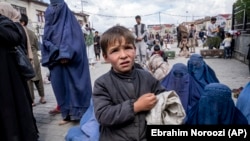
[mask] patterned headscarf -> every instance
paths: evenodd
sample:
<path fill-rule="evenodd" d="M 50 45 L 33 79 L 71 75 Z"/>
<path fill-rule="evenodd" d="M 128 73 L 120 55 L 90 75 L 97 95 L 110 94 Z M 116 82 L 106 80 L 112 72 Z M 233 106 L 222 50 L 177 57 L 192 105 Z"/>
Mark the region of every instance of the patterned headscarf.
<path fill-rule="evenodd" d="M 0 14 L 7 17 L 13 21 L 14 22 L 19 22 L 19 21 L 21 17 L 20 12 L 19 12 L 11 6 L 12 5 L 6 2 L 0 2 Z"/>
<path fill-rule="evenodd" d="M 0 2 L 0 14 L 7 17 L 8 18 L 14 22 L 15 22 L 19 23 L 20 21 L 21 16 L 20 12 L 19 12 L 11 6 L 12 5 L 6 2 Z M 24 29 L 26 36 L 27 40 L 27 44 L 28 58 L 32 60 L 33 58 L 33 54 L 31 48 L 29 37 L 27 33 L 27 29 L 25 27 Z"/>

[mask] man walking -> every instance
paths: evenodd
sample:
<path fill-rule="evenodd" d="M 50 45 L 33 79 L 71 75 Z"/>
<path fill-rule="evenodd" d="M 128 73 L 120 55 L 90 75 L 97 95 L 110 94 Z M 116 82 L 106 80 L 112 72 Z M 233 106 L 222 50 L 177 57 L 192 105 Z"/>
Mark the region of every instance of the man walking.
<path fill-rule="evenodd" d="M 101 50 L 100 45 L 99 41 L 100 43 L 100 36 L 98 35 L 98 31 L 95 31 L 94 42 L 94 49 L 96 60 L 97 61 L 101 60 L 100 59 L 100 52 Z"/>
<path fill-rule="evenodd" d="M 137 23 L 138 24 L 134 25 L 134 29 L 136 40 L 135 39 L 136 53 L 136 57 L 138 61 L 139 59 L 139 64 L 143 65 L 144 63 L 145 65 L 146 60 L 146 56 L 147 44 L 146 46 L 147 38 L 147 32 L 146 25 L 142 23 L 141 22 L 141 18 L 138 14 L 135 18 L 135 19 Z"/>
<path fill-rule="evenodd" d="M 29 90 L 30 88 L 31 97 L 33 101 L 32 106 L 34 106 L 36 105 L 34 99 L 35 99 L 34 90 L 34 83 L 38 91 L 39 97 L 40 95 L 40 100 L 38 101 L 42 104 L 45 104 L 46 102 L 44 98 L 44 89 L 43 80 L 41 72 L 40 62 L 39 60 L 37 51 L 39 50 L 38 45 L 38 40 L 34 32 L 28 28 L 27 29 L 28 20 L 28 16 L 24 14 L 21 14 L 21 17 L 20 22 L 26 29 L 28 34 L 32 52 L 33 54 L 33 65 L 35 72 L 36 76 L 30 80 L 28 82 Z"/>
<path fill-rule="evenodd" d="M 189 35 L 188 39 L 190 43 L 190 47 L 189 45 L 190 49 L 191 54 L 192 53 L 195 53 L 195 44 L 196 36 L 195 38 L 196 32 L 196 28 L 195 30 L 194 24 L 191 24 L 190 30 L 189 31 Z"/>

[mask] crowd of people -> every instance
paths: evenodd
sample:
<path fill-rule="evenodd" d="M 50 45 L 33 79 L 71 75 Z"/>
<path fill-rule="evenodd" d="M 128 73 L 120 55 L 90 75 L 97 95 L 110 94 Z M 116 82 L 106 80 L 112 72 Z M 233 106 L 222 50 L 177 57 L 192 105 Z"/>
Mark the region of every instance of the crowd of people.
<path fill-rule="evenodd" d="M 62 125 L 74 121 L 80 122 L 80 126 L 70 128 L 64 140 L 71 141 L 74 137 L 94 141 L 123 140 L 135 140 L 146 141 L 146 129 L 148 124 L 175 125 L 248 125 L 250 121 L 248 103 L 250 84 L 246 85 L 239 96 L 237 103 L 233 102 L 231 89 L 217 79 L 216 72 L 205 61 L 201 55 L 195 53 L 196 32 L 193 23 L 188 31 L 180 26 L 178 28 L 179 35 L 178 44 L 180 48 L 180 54 L 188 58 L 187 64 L 178 63 L 170 65 L 164 50 L 171 49 L 167 46 L 171 41 L 171 37 L 167 35 L 166 40 L 161 41 L 159 34 L 147 36 L 146 25 L 142 23 L 139 15 L 135 16 L 136 24 L 132 32 L 124 26 L 116 25 L 106 30 L 101 36 L 86 24 L 84 28 L 79 24 L 73 13 L 68 7 L 64 0 L 51 0 L 49 5 L 45 12 L 45 23 L 42 50 L 42 58 L 40 63 L 37 55 L 38 47 L 38 42 L 34 33 L 27 28 L 28 16 L 18 12 L 9 4 L 5 2 L 0 2 L 0 41 L 3 43 L 0 48 L 0 62 L 4 66 L 0 71 L 1 79 L 0 92 L 0 129 L 1 127 L 0 138 L 6 141 L 37 141 L 39 137 L 32 106 L 36 106 L 33 85 L 37 87 L 41 105 L 46 103 L 40 64 L 49 69 L 49 80 L 56 98 L 57 106 L 54 110 L 50 111 L 51 115 L 61 113 L 62 119 L 58 125 Z M 36 76 L 27 81 L 21 74 L 14 56 L 15 48 L 20 46 L 25 50 L 26 56 L 33 65 Z M 95 80 L 93 88 L 90 77 L 90 68 L 94 67 L 95 61 L 100 61 L 101 53 L 104 60 L 112 65 L 110 70 Z M 224 44 L 225 58 L 231 58 L 231 36 L 227 33 L 224 40 L 219 41 Z M 214 36 L 218 29 L 211 25 L 207 35 L 210 50 L 217 45 L 212 44 Z M 152 50 L 148 55 L 147 40 L 154 39 Z M 215 22 L 212 17 L 212 24 Z"/>
<path fill-rule="evenodd" d="M 234 47 L 234 39 L 232 33 L 224 31 L 224 27 L 221 26 L 216 23 L 217 19 L 215 17 L 211 17 L 210 24 L 209 23 L 207 29 L 202 29 L 198 30 L 196 29 L 195 24 L 186 25 L 184 24 L 180 24 L 177 28 L 177 39 L 178 45 L 177 43 L 177 47 L 180 47 L 179 56 L 183 56 L 187 58 L 191 55 L 189 54 L 195 53 L 195 48 L 199 46 L 198 41 L 199 40 L 201 40 L 201 43 L 204 49 L 207 45 L 208 49 L 224 49 L 224 57 L 225 59 L 232 58 L 232 54 Z"/>

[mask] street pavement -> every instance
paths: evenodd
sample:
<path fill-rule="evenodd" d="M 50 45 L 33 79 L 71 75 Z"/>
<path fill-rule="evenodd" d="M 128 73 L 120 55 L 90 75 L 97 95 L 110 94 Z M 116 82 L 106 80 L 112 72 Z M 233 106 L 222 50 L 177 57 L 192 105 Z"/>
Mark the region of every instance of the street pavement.
<path fill-rule="evenodd" d="M 70 123 L 63 125 L 58 125 L 59 121 L 62 119 L 60 114 L 56 115 L 51 115 L 47 113 L 56 107 L 56 100 L 52 89 L 51 84 L 44 84 L 45 92 L 45 98 L 47 102 L 46 104 L 39 104 L 39 97 L 35 89 L 35 99 L 36 105 L 33 109 L 37 124 L 39 132 L 39 141 L 64 141 L 65 136 L 69 128 L 73 126 L 76 126 L 80 123 Z M 237 60 L 233 59 L 225 59 L 214 57 L 207 57 L 203 60 L 214 70 L 220 82 L 227 85 L 232 89 L 236 88 L 243 87 L 250 81 L 248 78 L 249 74 L 247 65 Z M 110 64 L 106 63 L 105 64 L 102 58 L 101 61 L 96 63 L 94 69 L 90 69 L 91 79 L 92 87 L 94 82 L 98 77 L 110 70 Z M 171 45 L 171 50 L 176 51 L 176 57 L 173 59 L 169 59 L 168 61 L 171 66 L 177 63 L 182 63 L 187 64 L 188 58 L 181 57 L 177 56 L 180 49 L 176 47 L 176 43 Z M 42 67 L 42 73 L 44 79 L 48 71 L 46 68 Z M 196 49 L 196 53 L 200 53 L 200 50 L 204 48 L 198 46 Z M 236 103 L 236 99 L 235 100 Z"/>

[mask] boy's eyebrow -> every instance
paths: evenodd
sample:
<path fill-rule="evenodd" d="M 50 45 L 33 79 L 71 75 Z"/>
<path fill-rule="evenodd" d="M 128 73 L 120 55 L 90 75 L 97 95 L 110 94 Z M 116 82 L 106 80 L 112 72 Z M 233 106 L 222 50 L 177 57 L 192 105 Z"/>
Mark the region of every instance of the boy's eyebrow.
<path fill-rule="evenodd" d="M 120 45 L 113 45 L 109 47 L 108 50 L 113 50 L 119 48 Z"/>
<path fill-rule="evenodd" d="M 112 45 L 108 48 L 116 48 L 120 46 L 121 45 Z"/>

